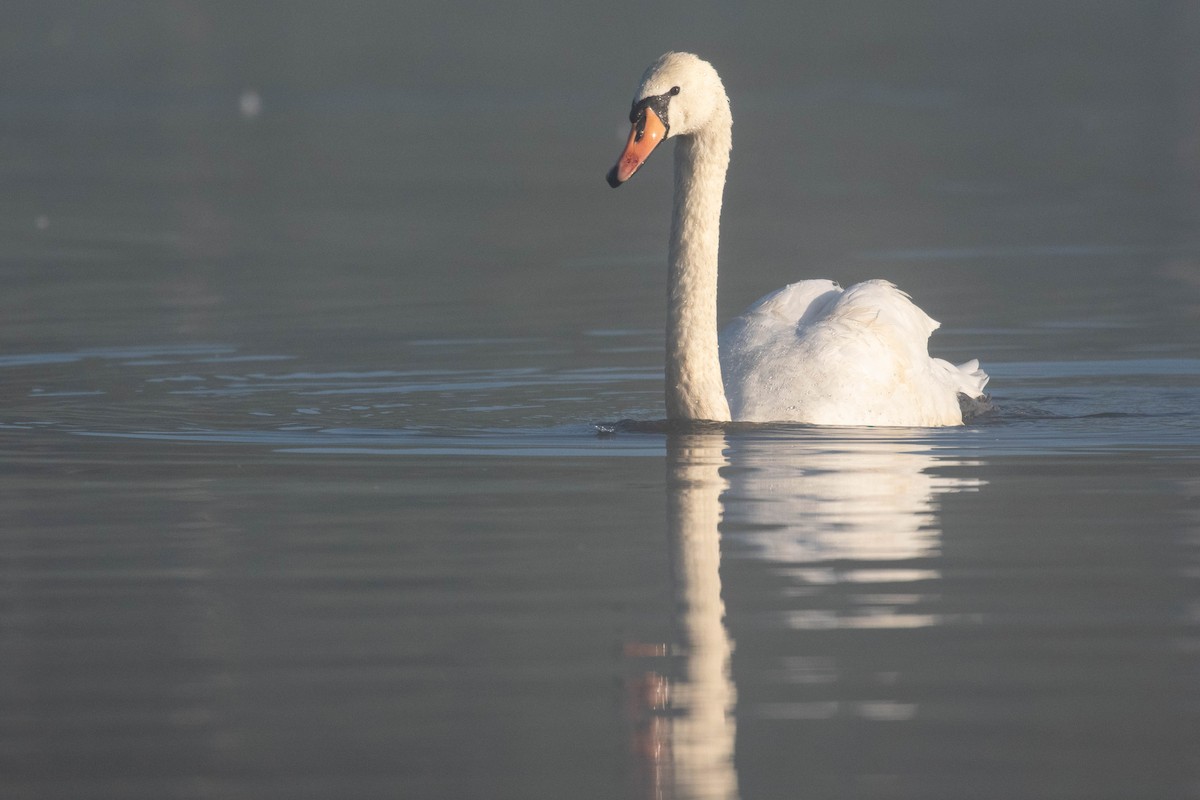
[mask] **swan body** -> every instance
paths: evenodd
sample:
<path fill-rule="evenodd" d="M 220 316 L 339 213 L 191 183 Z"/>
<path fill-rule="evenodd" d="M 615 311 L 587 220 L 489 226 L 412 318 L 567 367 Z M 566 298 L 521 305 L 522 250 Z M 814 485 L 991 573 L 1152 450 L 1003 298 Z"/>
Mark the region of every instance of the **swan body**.
<path fill-rule="evenodd" d="M 670 419 L 756 422 L 789 421 L 823 425 L 940 426 L 962 424 L 959 396 L 980 397 L 988 377 L 974 360 L 958 366 L 928 356 L 928 337 L 939 326 L 903 292 L 884 280 L 871 280 L 843 289 L 830 280 L 804 280 L 762 297 L 718 335 L 716 321 L 717 263 L 721 202 L 731 146 L 732 115 L 723 85 L 713 66 L 689 53 L 666 53 L 647 69 L 636 93 L 630 117 L 633 127 L 625 148 L 607 179 L 614 188 L 630 178 L 663 140 L 676 137 L 674 201 L 669 252 L 666 385 L 667 414 Z"/>

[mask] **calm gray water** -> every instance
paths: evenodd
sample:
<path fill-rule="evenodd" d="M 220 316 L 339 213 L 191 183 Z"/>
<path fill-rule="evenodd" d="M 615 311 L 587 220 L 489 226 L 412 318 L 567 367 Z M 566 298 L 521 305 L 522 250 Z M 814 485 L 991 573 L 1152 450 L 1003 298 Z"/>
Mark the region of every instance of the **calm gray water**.
<path fill-rule="evenodd" d="M 12 4 L 0 29 L 0 791 L 12 798 L 1200 798 L 1200 14 L 1193 3 L 730 5 L 608 4 L 586 12 L 549 4 L 217 4 L 181 1 L 168 4 Z M 719 66 L 734 103 L 735 146 L 722 235 L 722 316 L 730 317 L 762 293 L 802 277 L 893 279 L 944 325 L 931 344 L 939 357 L 983 360 L 998 411 L 960 429 L 919 431 L 757 427 L 665 432 L 606 423 L 662 418 L 663 301 L 671 161 L 657 159 L 616 193 L 602 181 L 621 144 L 630 94 L 646 63 L 668 48 L 694 49 Z"/>

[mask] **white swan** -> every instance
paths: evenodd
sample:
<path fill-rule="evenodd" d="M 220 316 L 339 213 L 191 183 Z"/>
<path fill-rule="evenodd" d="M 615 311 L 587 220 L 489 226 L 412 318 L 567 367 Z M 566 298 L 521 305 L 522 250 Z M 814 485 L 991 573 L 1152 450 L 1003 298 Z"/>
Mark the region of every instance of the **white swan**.
<path fill-rule="evenodd" d="M 630 116 L 633 127 L 625 148 L 607 179 L 614 188 L 630 178 L 664 139 L 676 137 L 673 221 L 670 233 L 666 385 L 667 415 L 672 420 L 749 421 L 790 421 L 827 425 L 938 426 L 962 424 L 958 396 L 979 397 L 988 379 L 975 360 L 958 366 L 928 356 L 927 338 L 938 325 L 893 284 L 875 279 L 843 289 L 830 280 L 807 280 L 792 284 L 759 300 L 718 335 L 716 324 L 717 260 L 722 196 L 731 146 L 732 119 L 728 97 L 714 67 L 692 54 L 667 52 L 647 69 L 636 92 Z"/>

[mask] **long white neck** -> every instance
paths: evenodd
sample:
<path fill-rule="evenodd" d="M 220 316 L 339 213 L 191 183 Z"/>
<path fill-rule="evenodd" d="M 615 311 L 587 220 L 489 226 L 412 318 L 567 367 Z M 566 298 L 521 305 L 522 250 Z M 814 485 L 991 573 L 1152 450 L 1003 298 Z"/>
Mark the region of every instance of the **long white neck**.
<path fill-rule="evenodd" d="M 717 333 L 717 283 L 720 210 L 731 145 L 732 117 L 725 97 L 710 122 L 694 134 L 680 137 L 675 148 L 674 208 L 670 244 L 666 370 L 666 404 L 668 419 L 730 421 L 730 413 L 722 382 Z"/>

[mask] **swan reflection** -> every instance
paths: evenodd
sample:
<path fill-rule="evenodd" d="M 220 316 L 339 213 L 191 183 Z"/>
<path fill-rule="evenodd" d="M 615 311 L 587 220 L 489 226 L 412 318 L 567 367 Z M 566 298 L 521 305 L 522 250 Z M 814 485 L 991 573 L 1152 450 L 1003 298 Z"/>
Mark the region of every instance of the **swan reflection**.
<path fill-rule="evenodd" d="M 632 686 L 637 727 L 637 746 L 646 797 L 738 798 L 735 758 L 737 688 L 730 664 L 735 650 L 722 593 L 722 555 L 739 566 L 733 602 L 737 607 L 740 593 L 771 596 L 765 622 L 770 629 L 909 628 L 940 623 L 936 615 L 920 612 L 922 597 L 940 577 L 936 564 L 940 552 L 939 495 L 978 489 L 979 480 L 950 475 L 938 466 L 962 464 L 938 459 L 920 433 L 855 431 L 810 433 L 794 437 L 738 432 L 670 436 L 667 463 L 667 517 L 677 606 L 675 643 L 637 648 L 630 655 L 663 657 Z M 822 686 L 838 681 L 839 662 L 826 656 L 793 653 L 774 660 L 778 680 L 796 686 Z M 754 705 L 758 717 L 819 719 L 840 713 L 844 705 L 832 700 Z M 880 698 L 854 703 L 854 714 L 881 720 L 902 720 L 915 713 L 915 706 Z"/>

